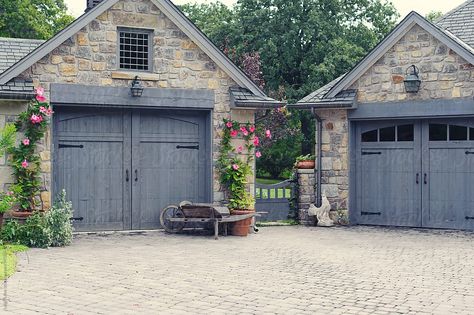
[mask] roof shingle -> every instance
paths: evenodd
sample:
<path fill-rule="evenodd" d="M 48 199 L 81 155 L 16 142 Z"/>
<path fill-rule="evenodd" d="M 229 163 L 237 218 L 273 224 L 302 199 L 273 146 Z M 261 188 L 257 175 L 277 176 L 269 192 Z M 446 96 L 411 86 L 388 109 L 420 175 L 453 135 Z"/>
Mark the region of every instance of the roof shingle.
<path fill-rule="evenodd" d="M 0 74 L 20 60 L 43 43 L 43 40 L 22 39 L 12 38 L 4 38 L 0 37 Z"/>
<path fill-rule="evenodd" d="M 474 47 L 474 0 L 468 0 L 456 8 L 446 14 L 438 20 L 435 24 L 442 28 L 447 30 L 463 41 L 469 46 Z"/>

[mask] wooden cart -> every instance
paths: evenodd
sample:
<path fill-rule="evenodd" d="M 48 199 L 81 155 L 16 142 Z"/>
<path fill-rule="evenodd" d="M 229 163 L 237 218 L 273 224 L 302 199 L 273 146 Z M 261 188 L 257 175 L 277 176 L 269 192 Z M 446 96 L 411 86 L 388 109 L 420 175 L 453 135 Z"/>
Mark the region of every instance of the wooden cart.
<path fill-rule="evenodd" d="M 179 206 L 173 205 L 168 206 L 161 211 L 160 218 L 161 224 L 167 233 L 177 233 L 183 230 L 187 223 L 213 223 L 214 227 L 214 235 L 216 240 L 218 239 L 219 231 L 219 224 L 224 225 L 224 234 L 227 235 L 227 224 L 262 215 L 259 213 L 254 213 L 242 215 L 230 215 L 230 211 L 227 207 L 213 204 L 193 204 L 189 202 L 182 202 Z"/>

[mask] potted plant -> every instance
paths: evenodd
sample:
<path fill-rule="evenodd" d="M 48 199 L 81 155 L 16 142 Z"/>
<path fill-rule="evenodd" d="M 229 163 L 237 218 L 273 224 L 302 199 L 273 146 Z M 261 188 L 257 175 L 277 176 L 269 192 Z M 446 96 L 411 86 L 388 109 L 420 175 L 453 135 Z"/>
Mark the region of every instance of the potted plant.
<path fill-rule="evenodd" d="M 314 169 L 315 167 L 315 156 L 313 155 L 307 154 L 309 155 L 302 155 L 296 158 L 295 167 L 298 169 Z"/>
<path fill-rule="evenodd" d="M 253 176 L 253 166 L 254 156 L 258 158 L 262 156 L 260 151 L 257 149 L 260 144 L 260 139 L 257 135 L 257 131 L 255 126 L 249 122 L 245 123 L 224 119 L 224 124 L 223 137 L 220 149 L 220 155 L 218 161 L 218 166 L 220 174 L 220 181 L 225 191 L 228 198 L 231 214 L 236 215 L 248 214 L 255 211 L 255 200 L 249 190 L 248 183 L 248 179 Z M 242 236 L 246 236 L 252 221 L 251 217 L 250 219 L 242 220 L 232 225 L 231 230 L 232 235 Z M 233 138 L 240 138 L 244 140 L 243 145 L 235 147 L 231 144 Z M 266 137 L 271 137 L 271 132 L 266 129 L 265 134 Z"/>
<path fill-rule="evenodd" d="M 21 189 L 16 197 L 19 207 L 19 211 L 12 212 L 12 216 L 23 217 L 30 215 L 38 206 L 38 202 L 37 197 L 40 192 L 41 183 L 40 176 L 40 167 L 41 159 L 37 150 L 37 146 L 44 137 L 49 125 L 51 116 L 53 112 L 45 97 L 43 88 L 36 88 L 36 98 L 28 104 L 27 109 L 20 114 L 15 124 L 16 131 L 21 133 L 22 137 L 17 145 L 13 145 L 6 150 L 10 155 L 9 163 L 13 170 L 13 174 L 16 179 L 17 184 Z"/>

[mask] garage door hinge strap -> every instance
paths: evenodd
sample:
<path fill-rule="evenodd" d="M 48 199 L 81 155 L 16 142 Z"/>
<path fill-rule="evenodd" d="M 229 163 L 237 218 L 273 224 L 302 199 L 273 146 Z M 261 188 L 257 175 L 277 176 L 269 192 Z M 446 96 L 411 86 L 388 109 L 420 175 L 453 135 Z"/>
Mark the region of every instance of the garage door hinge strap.
<path fill-rule="evenodd" d="M 381 152 L 362 152 L 362 155 L 380 155 L 383 153 Z"/>
<path fill-rule="evenodd" d="M 84 148 L 84 146 L 82 145 L 71 145 L 63 144 L 59 144 L 59 146 L 57 147 L 62 148 Z"/>
<path fill-rule="evenodd" d="M 472 217 L 466 216 L 465 219 L 468 220 L 474 220 L 474 217 Z"/>
<path fill-rule="evenodd" d="M 380 217 L 381 213 L 382 212 L 361 212 L 361 215 L 379 215 Z"/>
<path fill-rule="evenodd" d="M 189 146 L 185 146 L 179 145 L 175 147 L 178 149 L 190 149 L 199 150 L 199 145 Z"/>
<path fill-rule="evenodd" d="M 474 152 L 468 151 L 466 151 L 465 154 L 468 155 L 474 155 Z"/>

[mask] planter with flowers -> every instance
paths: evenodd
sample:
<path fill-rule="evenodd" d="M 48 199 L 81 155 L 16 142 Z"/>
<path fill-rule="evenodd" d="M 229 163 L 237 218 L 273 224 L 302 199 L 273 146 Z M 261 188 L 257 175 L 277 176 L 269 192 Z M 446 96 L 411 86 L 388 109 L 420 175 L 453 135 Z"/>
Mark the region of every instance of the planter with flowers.
<path fill-rule="evenodd" d="M 295 167 L 295 168 L 300 169 L 314 169 L 315 167 L 315 156 L 313 155 L 307 154 L 309 155 L 300 156 L 296 158 Z"/>
<path fill-rule="evenodd" d="M 47 131 L 51 116 L 53 112 L 44 95 L 44 89 L 36 88 L 36 98 L 29 103 L 26 110 L 21 113 L 15 123 L 16 131 L 23 136 L 17 145 L 13 145 L 6 150 L 10 154 L 9 163 L 13 170 L 13 174 L 16 180 L 16 186 L 20 188 L 15 193 L 15 197 L 19 207 L 18 211 L 11 212 L 13 216 L 22 217 L 27 216 L 39 208 L 39 202 L 38 197 L 40 193 L 41 182 L 40 177 L 40 165 L 41 159 L 37 147 L 38 143 L 43 139 Z"/>
<path fill-rule="evenodd" d="M 236 215 L 246 214 L 255 212 L 255 200 L 249 189 L 248 181 L 253 175 L 253 170 L 254 156 L 261 157 L 261 153 L 257 150 L 260 143 L 260 139 L 257 135 L 256 127 L 250 123 L 242 123 L 232 120 L 224 119 L 224 123 L 223 138 L 221 144 L 218 165 L 220 176 L 220 181 L 223 187 L 227 197 L 231 214 Z M 231 231 L 232 235 L 247 236 L 252 219 L 247 219 L 237 222 L 232 226 Z M 243 140 L 243 145 L 234 146 L 231 140 L 239 138 Z M 266 129 L 265 136 L 271 138 L 271 132 Z"/>

